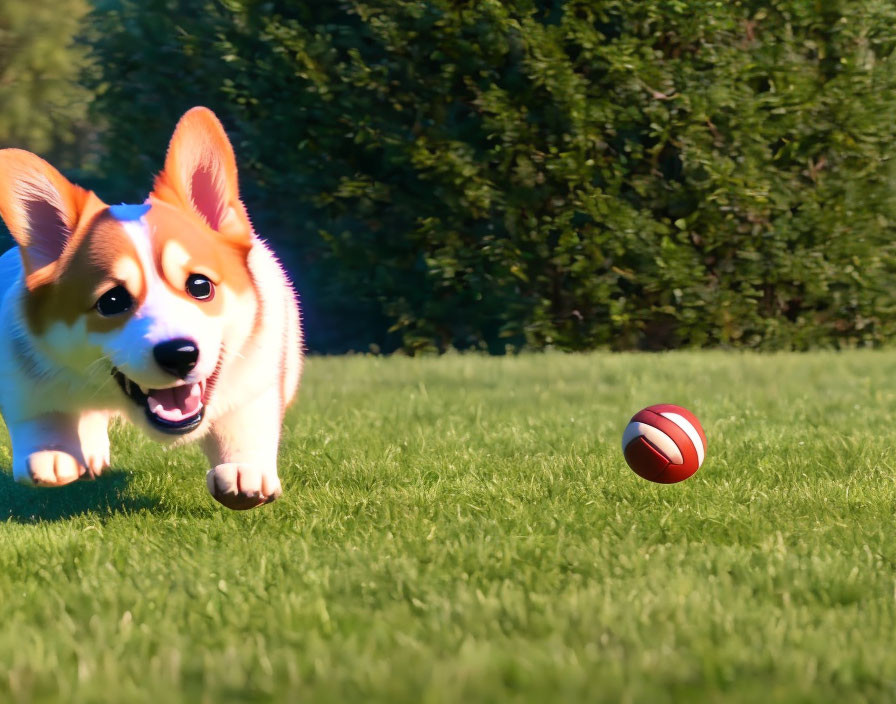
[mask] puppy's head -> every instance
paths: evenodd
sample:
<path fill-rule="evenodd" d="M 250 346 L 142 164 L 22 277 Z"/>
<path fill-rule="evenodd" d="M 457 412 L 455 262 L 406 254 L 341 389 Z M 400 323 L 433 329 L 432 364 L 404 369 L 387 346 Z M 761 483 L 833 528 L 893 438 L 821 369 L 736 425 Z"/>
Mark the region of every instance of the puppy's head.
<path fill-rule="evenodd" d="M 35 345 L 53 364 L 72 372 L 103 399 L 111 398 L 137 422 L 166 436 L 184 436 L 198 431 L 207 417 L 221 367 L 234 357 L 250 333 L 256 312 L 256 299 L 246 260 L 253 241 L 252 228 L 238 195 L 237 174 L 233 152 L 221 125 L 210 111 L 197 107 L 182 118 L 172 138 L 164 168 L 145 204 L 109 207 L 93 194 L 69 183 L 59 172 L 33 154 L 16 150 L 0 150 L 0 212 L 21 249 L 25 278 L 22 316 Z"/>

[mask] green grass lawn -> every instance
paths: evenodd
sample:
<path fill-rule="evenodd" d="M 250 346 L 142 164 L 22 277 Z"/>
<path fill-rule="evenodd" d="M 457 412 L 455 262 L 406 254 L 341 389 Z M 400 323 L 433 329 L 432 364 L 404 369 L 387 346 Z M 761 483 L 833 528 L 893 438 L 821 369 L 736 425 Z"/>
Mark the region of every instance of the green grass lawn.
<path fill-rule="evenodd" d="M 127 702 L 347 701 L 422 702 L 822 702 L 893 701 L 896 696 L 896 431 L 896 352 L 757 356 L 719 353 L 563 356 L 311 359 L 281 447 L 284 497 L 273 505 L 240 514 L 221 508 L 205 492 L 205 461 L 196 449 L 164 451 L 128 427 L 114 433 L 113 473 L 97 482 L 58 489 L 28 489 L 11 483 L 6 435 L 0 445 L 0 516 L 6 519 L 0 540 L 0 701 Z M 695 477 L 675 486 L 650 485 L 626 468 L 619 445 L 622 429 L 635 410 L 658 401 L 688 406 L 703 422 L 709 442 L 707 461 Z"/>

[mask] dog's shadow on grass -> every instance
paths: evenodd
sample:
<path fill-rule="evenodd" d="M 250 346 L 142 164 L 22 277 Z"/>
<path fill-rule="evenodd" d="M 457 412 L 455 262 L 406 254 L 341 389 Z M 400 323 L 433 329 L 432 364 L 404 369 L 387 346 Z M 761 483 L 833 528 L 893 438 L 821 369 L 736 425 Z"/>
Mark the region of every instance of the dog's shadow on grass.
<path fill-rule="evenodd" d="M 46 488 L 25 486 L 13 481 L 8 469 L 0 472 L 0 521 L 10 521 L 29 524 L 44 521 L 61 521 L 89 514 L 102 518 L 144 510 L 152 510 L 160 505 L 153 497 L 131 495 L 128 489 L 130 478 L 128 473 L 121 471 L 108 472 L 95 481 L 80 481 L 61 487 Z"/>

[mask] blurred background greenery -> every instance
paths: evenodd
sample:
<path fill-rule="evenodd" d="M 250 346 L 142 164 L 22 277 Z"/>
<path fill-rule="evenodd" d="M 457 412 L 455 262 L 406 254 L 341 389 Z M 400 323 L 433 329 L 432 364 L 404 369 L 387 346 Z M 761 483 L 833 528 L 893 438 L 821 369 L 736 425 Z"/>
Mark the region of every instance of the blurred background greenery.
<path fill-rule="evenodd" d="M 896 131 L 896 5 L 889 0 L 656 1 L 628 0 L 475 0 L 289 1 L 211 0 L 3 0 L 0 4 L 0 146 L 31 148 L 110 202 L 143 200 L 177 118 L 193 104 L 214 108 L 230 133 L 240 163 L 243 194 L 260 234 L 272 241 L 292 272 L 304 303 L 309 347 L 318 352 L 483 349 L 498 353 L 523 347 L 568 349 L 733 346 L 768 349 L 883 345 L 895 334 L 893 141 Z"/>

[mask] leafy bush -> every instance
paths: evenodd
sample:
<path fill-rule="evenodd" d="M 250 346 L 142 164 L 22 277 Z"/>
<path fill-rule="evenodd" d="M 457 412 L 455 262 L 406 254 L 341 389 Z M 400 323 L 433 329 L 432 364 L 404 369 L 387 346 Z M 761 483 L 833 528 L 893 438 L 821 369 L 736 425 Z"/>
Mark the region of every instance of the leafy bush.
<path fill-rule="evenodd" d="M 146 189 L 177 116 L 193 103 L 212 106 L 233 134 L 250 211 L 291 262 L 310 315 L 310 343 L 316 350 L 471 347 L 654 348 L 727 344 L 768 349 L 879 344 L 894 333 L 892 147 L 896 129 L 896 6 L 883 0 L 732 2 L 701 0 L 508 1 L 396 0 L 369 2 L 122 0 L 103 3 L 90 19 L 98 76 L 95 114 L 108 119 L 103 173 L 116 175 L 105 187 L 127 199 Z"/>
<path fill-rule="evenodd" d="M 79 82 L 86 67 L 85 49 L 73 42 L 83 19 L 90 8 L 87 0 L 5 0 L 0 6 L 0 148 L 14 146 L 43 152 L 71 150 L 84 117 L 89 96 Z"/>

